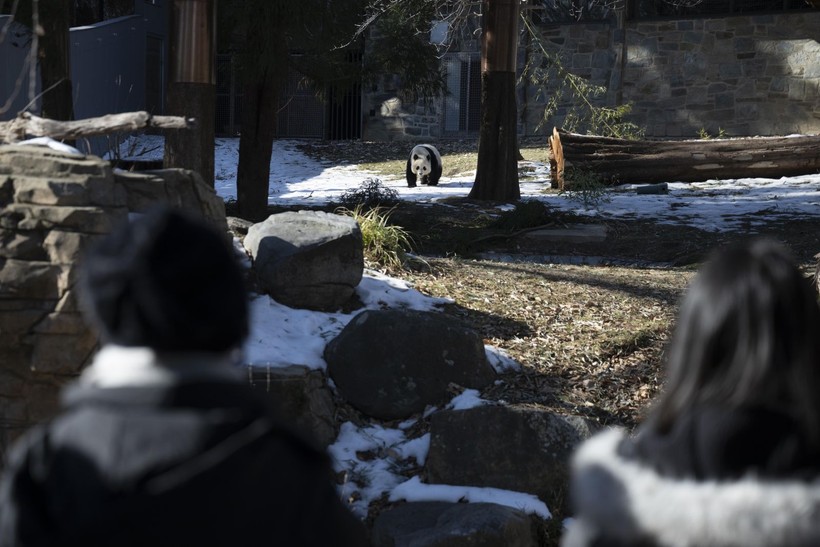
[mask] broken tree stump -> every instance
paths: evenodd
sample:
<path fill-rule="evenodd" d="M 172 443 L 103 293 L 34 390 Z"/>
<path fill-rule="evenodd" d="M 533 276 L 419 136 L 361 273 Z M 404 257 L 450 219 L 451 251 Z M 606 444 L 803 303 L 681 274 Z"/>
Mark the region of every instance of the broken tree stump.
<path fill-rule="evenodd" d="M 564 190 L 564 181 L 565 163 L 560 136 L 557 128 L 553 128 L 553 134 L 549 138 L 549 147 L 548 156 L 550 167 L 551 187 Z"/>
<path fill-rule="evenodd" d="M 560 154 L 565 164 L 594 172 L 607 184 L 647 184 L 665 182 L 696 182 L 714 179 L 754 178 L 758 177 L 775 178 L 816 173 L 820 172 L 820 136 L 759 137 L 719 139 L 681 140 L 631 140 L 571 133 L 555 129 L 550 139 L 550 163 L 553 170 L 553 156 Z M 563 169 L 551 174 L 553 187 L 563 188 Z"/>

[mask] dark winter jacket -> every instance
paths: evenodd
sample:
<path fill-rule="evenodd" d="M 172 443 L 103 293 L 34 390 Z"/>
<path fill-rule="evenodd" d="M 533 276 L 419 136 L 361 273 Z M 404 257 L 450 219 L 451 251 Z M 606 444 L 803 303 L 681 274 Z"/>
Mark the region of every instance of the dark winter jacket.
<path fill-rule="evenodd" d="M 0 545 L 164 546 L 201 545 L 249 546 L 253 545 L 318 546 L 365 544 L 363 526 L 342 504 L 332 483 L 332 469 L 326 456 L 281 423 L 267 402 L 243 382 L 201 378 L 178 382 L 150 382 L 146 385 L 103 387 L 80 381 L 64 392 L 62 415 L 26 434 L 11 452 L 0 489 Z"/>
<path fill-rule="evenodd" d="M 820 545 L 820 457 L 806 446 L 791 420 L 784 416 L 757 410 L 736 411 L 707 409 L 686 417 L 669 433 L 662 436 L 642 430 L 634 439 L 617 429 L 605 431 L 585 442 L 574 456 L 572 494 L 576 513 L 561 541 L 563 546 L 805 546 Z"/>

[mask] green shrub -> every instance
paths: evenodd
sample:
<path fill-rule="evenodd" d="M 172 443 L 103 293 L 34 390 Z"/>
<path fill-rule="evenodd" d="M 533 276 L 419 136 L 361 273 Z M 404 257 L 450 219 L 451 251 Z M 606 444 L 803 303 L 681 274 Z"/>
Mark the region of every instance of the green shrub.
<path fill-rule="evenodd" d="M 337 209 L 337 213 L 353 217 L 358 223 L 362 234 L 365 259 L 370 267 L 379 266 L 387 271 L 400 270 L 405 262 L 406 253 L 412 249 L 412 240 L 408 233 L 400 226 L 390 225 L 388 222 L 391 211 L 383 212 L 379 206 L 367 209 L 363 205 L 359 204 L 352 209 L 342 208 Z"/>

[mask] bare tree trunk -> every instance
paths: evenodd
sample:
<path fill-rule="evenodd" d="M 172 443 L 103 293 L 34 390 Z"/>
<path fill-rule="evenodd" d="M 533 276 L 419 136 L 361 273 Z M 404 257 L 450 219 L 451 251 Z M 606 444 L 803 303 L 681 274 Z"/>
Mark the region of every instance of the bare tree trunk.
<path fill-rule="evenodd" d="M 163 162 L 164 167 L 175 167 L 193 170 L 201 175 L 206 184 L 213 186 L 214 182 L 215 97 L 215 88 L 213 84 L 182 82 L 169 83 L 166 101 L 166 110 L 170 115 L 196 119 L 196 124 L 189 128 L 165 134 L 165 148 Z"/>
<path fill-rule="evenodd" d="M 38 62 L 40 67 L 42 98 L 42 116 L 56 120 L 70 120 L 74 118 L 69 53 L 70 49 L 69 30 L 73 15 L 73 1 L 64 0 L 39 1 L 39 21 L 44 33 L 39 40 Z"/>
<path fill-rule="evenodd" d="M 278 102 L 279 80 L 273 77 L 271 72 L 265 72 L 254 80 L 245 84 L 243 93 L 242 120 L 240 139 L 240 152 L 237 176 L 237 198 L 240 216 L 248 220 L 257 221 L 264 220 L 267 216 L 267 212 L 271 157 L 276 124 L 276 106 Z"/>
<path fill-rule="evenodd" d="M 484 25 L 482 37 L 482 111 L 476 179 L 469 195 L 470 198 L 482 200 L 513 201 L 520 199 L 517 164 L 518 155 L 517 134 L 517 109 L 515 91 L 515 73 L 517 49 L 519 0 L 484 0 Z"/>
<path fill-rule="evenodd" d="M 615 184 L 622 183 L 693 182 L 716 179 L 752 177 L 777 177 L 816 173 L 820 170 L 820 136 L 768 137 L 703 140 L 684 140 L 664 141 L 632 140 L 559 132 L 554 132 L 551 144 L 553 150 L 561 150 L 567 167 L 587 169 L 598 174 L 605 183 Z M 558 179 L 559 169 L 553 168 L 553 186 L 560 186 Z M 551 152 L 552 160 L 558 160 L 556 153 Z M 571 178 L 567 175 L 566 184 L 571 185 Z M 554 142 L 555 135 L 560 136 L 560 142 Z"/>
<path fill-rule="evenodd" d="M 515 74 L 511 72 L 485 72 L 482 76 L 482 119 L 479 143 L 476 179 L 468 197 L 475 199 L 499 201 L 514 201 L 520 198 L 517 161 L 518 157 L 515 88 Z"/>
<path fill-rule="evenodd" d="M 174 0 L 172 13 L 171 70 L 172 77 L 166 100 L 166 110 L 169 114 L 198 120 L 196 126 L 166 135 L 164 158 L 164 166 L 190 169 L 199 173 L 207 184 L 214 186 L 215 90 L 214 51 L 215 30 L 213 20 L 216 0 Z"/>

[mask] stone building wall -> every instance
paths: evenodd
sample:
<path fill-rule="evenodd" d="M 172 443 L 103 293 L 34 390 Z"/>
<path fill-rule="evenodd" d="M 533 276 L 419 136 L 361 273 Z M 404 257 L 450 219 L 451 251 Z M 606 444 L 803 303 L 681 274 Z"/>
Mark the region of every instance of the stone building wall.
<path fill-rule="evenodd" d="M 113 172 L 109 163 L 96 157 L 61 153 L 43 147 L 21 146 L 0 146 L 0 464 L 10 442 L 31 426 L 51 416 L 57 408 L 59 389 L 69 380 L 75 377 L 88 361 L 97 345 L 97 338 L 82 318 L 74 289 L 77 263 L 88 243 L 107 233 L 130 213 L 144 210 L 154 204 L 163 203 L 198 211 L 227 231 L 224 203 L 194 172 L 179 170 L 169 170 L 143 174 Z"/>
<path fill-rule="evenodd" d="M 550 52 L 559 54 L 565 69 L 609 90 L 599 103 L 612 106 L 631 102 L 633 108 L 628 120 L 644 128 L 650 137 L 695 137 L 702 130 L 715 135 L 721 130 L 732 136 L 802 134 L 820 134 L 820 10 L 790 13 L 673 20 L 629 21 L 620 16 L 606 22 L 544 26 L 540 28 Z M 364 138 L 379 140 L 441 138 L 443 97 L 436 99 L 431 106 L 404 105 L 397 101 L 394 87 L 378 86 L 364 97 Z M 537 130 L 543 117 L 545 98 L 554 91 L 531 86 L 519 89 L 520 134 L 525 135 L 541 134 L 555 126 L 562 126 L 568 105 L 562 104 L 557 113 Z M 438 119 L 438 128 L 431 126 L 432 119 Z M 519 69 L 523 66 L 519 53 Z"/>
<path fill-rule="evenodd" d="M 629 24 L 626 30 L 626 61 L 622 80 L 623 100 L 634 103 L 634 121 L 647 128 L 647 133 L 654 136 L 692 136 L 702 128 L 714 135 L 721 129 L 731 136 L 757 135 L 820 134 L 820 11 L 788 14 L 745 16 L 716 19 L 641 22 Z"/>

